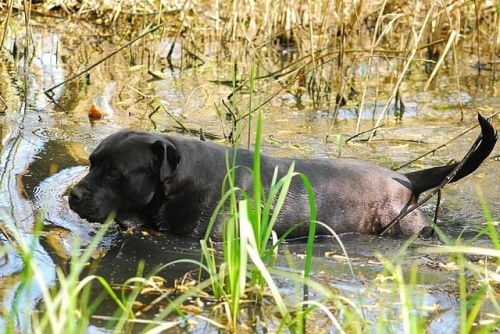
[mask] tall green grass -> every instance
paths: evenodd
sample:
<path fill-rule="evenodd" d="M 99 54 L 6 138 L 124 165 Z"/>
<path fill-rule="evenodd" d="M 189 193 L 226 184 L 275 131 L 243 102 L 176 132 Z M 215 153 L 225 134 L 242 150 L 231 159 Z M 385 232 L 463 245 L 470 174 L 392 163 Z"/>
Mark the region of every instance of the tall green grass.
<path fill-rule="evenodd" d="M 11 231 L 12 243 L 24 264 L 16 290 L 12 305 L 6 306 L 12 309 L 8 312 L 3 311 L 6 325 L 2 333 L 78 333 L 88 333 L 92 318 L 104 320 L 105 326 L 114 333 L 132 332 L 136 324 L 147 325 L 143 331 L 159 332 L 185 323 L 185 316 L 178 307 L 190 297 L 196 296 L 200 291 L 207 287 L 209 282 L 202 282 L 188 292 L 181 295 L 152 320 L 136 319 L 140 313 L 134 308 L 145 288 L 152 290 L 163 295 L 163 299 L 168 299 L 168 295 L 157 283 L 153 277 L 166 268 L 180 262 L 187 263 L 191 260 L 175 261 L 164 265 L 147 274 L 144 273 L 144 261 L 139 264 L 136 275 L 125 281 L 121 287 L 111 286 L 104 277 L 87 273 L 87 268 L 93 254 L 98 247 L 113 221 L 111 216 L 94 237 L 91 243 L 82 251 L 78 236 L 72 239 L 72 253 L 67 268 L 63 268 L 58 265 L 54 268 L 56 275 L 56 281 L 52 281 L 45 276 L 45 272 L 37 260 L 35 253 L 39 246 L 38 237 L 43 226 L 42 219 L 38 221 L 31 237 L 19 230 L 13 222 L 6 215 L 2 215 L 2 220 Z M 112 299 L 117 308 L 112 316 L 103 316 L 99 314 L 99 308 L 104 298 Z M 176 311 L 181 321 L 166 321 L 162 319 Z M 37 296 L 34 291 L 40 291 L 41 295 Z M 202 266 L 198 261 L 194 263 Z"/>
<path fill-rule="evenodd" d="M 254 152 L 254 163 L 251 172 L 253 176 L 253 197 L 249 196 L 244 189 L 239 188 L 235 183 L 235 174 L 237 169 L 242 167 L 236 165 L 237 148 L 234 154 L 232 164 L 226 159 L 228 173 L 223 185 L 224 195 L 216 209 L 208 226 L 206 237 L 201 241 L 202 251 L 211 275 L 214 296 L 218 299 L 223 298 L 229 303 L 231 312 L 231 325 L 236 326 L 239 312 L 241 299 L 244 295 L 257 303 L 261 300 L 266 287 L 270 289 L 283 318 L 283 322 L 288 325 L 291 331 L 295 331 L 295 325 L 291 320 L 290 313 L 285 306 L 281 296 L 275 286 L 267 268 L 272 268 L 276 258 L 278 246 L 285 239 L 286 235 L 279 238 L 272 232 L 286 198 L 293 177 L 302 177 L 307 190 L 309 194 L 311 215 L 310 229 L 311 233 L 308 239 L 308 252 L 304 274 L 305 279 L 309 277 L 315 228 L 315 207 L 312 189 L 306 177 L 294 172 L 293 162 L 284 176 L 278 180 L 278 169 L 275 170 L 268 192 L 266 192 L 260 178 L 260 143 L 262 115 L 259 111 L 257 118 L 257 125 Z M 220 216 L 223 226 L 223 240 L 222 244 L 224 261 L 219 267 L 209 244 L 210 233 Z M 248 265 L 247 261 L 251 259 L 252 267 Z M 224 216 L 226 208 L 228 215 Z M 226 191 L 226 182 L 228 186 Z"/>
<path fill-rule="evenodd" d="M 112 221 L 112 216 L 97 234 L 90 245 L 80 254 L 78 238 L 74 239 L 72 256 L 67 275 L 61 267 L 55 267 L 57 283 L 47 281 L 41 266 L 36 261 L 35 250 L 39 247 L 37 237 L 43 226 L 42 222 L 38 219 L 33 237 L 27 238 L 8 217 L 4 215 L 3 220 L 9 228 L 13 237 L 13 244 L 24 264 L 21 276 L 21 280 L 15 293 L 13 311 L 7 319 L 7 332 L 17 332 L 16 327 L 20 326 L 29 332 L 42 333 L 50 332 L 55 333 L 61 333 L 67 331 L 74 333 L 83 333 L 88 329 L 90 315 L 96 310 L 98 305 L 89 301 L 90 282 L 98 281 L 109 295 L 117 304 L 121 310 L 126 310 L 126 300 L 120 300 L 113 291 L 109 284 L 102 277 L 91 275 L 79 280 L 92 254 L 98 246 Z M 33 289 L 35 285 L 40 289 L 42 302 L 38 311 L 33 310 Z M 29 311 L 22 316 L 15 311 L 19 308 Z M 133 313 L 128 312 L 128 316 L 133 317 Z M 27 316 L 31 313 L 31 317 Z"/>
<path fill-rule="evenodd" d="M 444 233 L 438 227 L 436 230 L 441 239 L 447 241 L 445 246 L 421 249 L 421 253 L 448 254 L 457 263 L 458 271 L 460 302 L 460 333 L 464 334 L 472 331 L 480 333 L 487 333 L 500 330 L 500 304 L 499 300 L 500 272 L 500 232 L 497 227 L 500 217 L 493 219 L 482 191 L 478 187 L 477 195 L 485 217 L 485 226 L 479 230 L 475 237 L 465 242 L 460 236 L 454 241 L 450 241 Z M 473 242 L 482 236 L 487 236 L 491 242 L 492 248 L 471 246 Z M 485 315 L 481 314 L 483 306 L 487 303 L 493 312 L 491 318 L 485 322 L 480 322 Z M 481 257 L 482 266 L 472 259 Z"/>

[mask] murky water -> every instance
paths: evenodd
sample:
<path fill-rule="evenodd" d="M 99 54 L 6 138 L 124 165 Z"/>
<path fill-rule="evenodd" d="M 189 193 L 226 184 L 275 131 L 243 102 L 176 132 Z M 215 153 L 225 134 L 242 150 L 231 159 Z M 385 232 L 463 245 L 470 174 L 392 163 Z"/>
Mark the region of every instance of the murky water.
<path fill-rule="evenodd" d="M 18 53 L 0 61 L 0 94 L 10 107 L 0 115 L 1 156 L 0 161 L 2 221 L 12 221 L 22 234 L 36 244 L 36 259 L 45 272 L 47 283 L 55 281 L 54 266 L 65 262 L 71 252 L 74 235 L 82 238 L 82 248 L 89 244 L 99 225 L 84 222 L 67 207 L 67 190 L 86 173 L 86 157 L 101 140 L 118 129 L 133 128 L 191 137 L 198 136 L 201 128 L 208 138 L 220 143 L 230 130 L 221 101 L 230 94 L 231 88 L 216 81 L 231 80 L 227 65 L 215 63 L 192 69 L 165 69 L 161 60 L 172 40 L 167 37 L 159 49 L 157 68 L 163 78 L 159 79 L 148 74 L 144 57 L 146 46 L 140 43 L 102 63 L 88 74 L 55 89 L 52 101 L 43 92 L 97 61 L 123 43 L 101 37 L 85 27 L 71 24 L 63 31 L 49 23 L 33 27 L 33 45 L 28 62 L 22 57 L 23 33 L 8 41 L 7 49 L 18 48 Z M 408 83 L 402 87 L 402 97 L 407 108 L 401 121 L 390 115 L 372 143 L 355 141 L 339 146 L 339 139 L 354 135 L 357 115 L 352 104 L 340 109 L 338 121 L 330 130 L 329 107 L 314 108 L 306 98 L 299 99 L 292 93 L 282 92 L 264 106 L 263 151 L 274 155 L 303 158 L 336 156 L 355 157 L 388 167 L 397 166 L 445 142 L 476 123 L 475 115 L 478 110 L 487 115 L 499 109 L 498 84 L 488 71 L 478 72 L 471 58 L 460 74 L 462 93 L 455 94 L 455 79 L 441 73 L 435 89 L 428 93 L 421 92 L 426 76 L 423 70 L 414 69 Z M 380 258 L 390 258 L 405 242 L 405 238 L 345 235 L 343 241 L 354 267 L 355 278 L 351 273 L 336 242 L 330 239 L 316 241 L 313 276 L 322 282 L 349 295 L 366 289 L 366 282 L 372 281 L 383 267 Z M 103 241 L 97 272 L 113 283 L 121 283 L 135 273 L 140 260 L 146 260 L 146 271 L 173 260 L 183 258 L 199 259 L 199 241 L 171 234 L 123 235 L 113 229 Z M 485 219 L 476 192 L 481 190 L 494 217 L 500 217 L 499 146 L 475 174 L 445 189 L 439 224 L 450 237 L 456 237 L 466 228 L 465 238 L 473 236 Z M 414 264 L 419 264 L 420 283 L 416 289 L 427 305 L 437 305 L 427 326 L 434 333 L 456 330 L 458 301 L 450 291 L 456 291 L 456 284 L 437 264 L 441 259 L 419 255 L 415 250 L 424 245 L 440 244 L 438 240 L 426 240 L 412 245 L 403 262 L 407 269 Z M 413 165 L 412 170 L 444 164 L 453 159 L 461 159 L 477 134 L 476 130 Z M 8 255 L 0 267 L 0 277 L 11 277 L 12 283 L 2 288 L 2 306 L 10 305 L 18 287 L 15 282 L 23 263 L 13 248 L 8 248 Z M 372 128 L 375 116 L 383 108 L 383 100 L 367 99 L 361 123 L 362 130 Z M 293 241 L 285 246 L 299 269 L 305 244 Z M 42 212 L 47 227 L 40 242 L 32 238 L 33 224 Z M 170 284 L 192 268 L 178 265 L 163 273 Z M 269 79 L 269 90 L 261 89 L 254 94 L 257 101 L 266 101 L 277 89 Z M 87 115 L 93 103 L 105 113 L 104 119 L 91 122 Z M 383 302 L 383 294 L 378 293 L 363 301 L 368 305 Z M 280 282 L 282 291 L 294 290 L 284 278 Z M 35 291 L 26 296 L 35 303 L 40 297 L 40 292 Z M 0 243 L 8 247 L 7 237 L 0 233 Z M 288 268 L 287 260 L 281 259 L 277 267 Z M 475 243 L 488 245 L 488 240 L 482 237 Z M 462 102 L 464 118 L 462 122 L 458 102 Z M 374 316 L 381 310 L 374 310 L 372 315 L 367 307 L 367 318 Z M 69 32 L 77 28 L 82 32 L 77 36 Z M 499 117 L 494 120 L 495 128 L 500 128 Z M 433 203 L 427 205 L 427 211 L 432 214 Z M 85 36 L 84 44 L 78 36 Z"/>

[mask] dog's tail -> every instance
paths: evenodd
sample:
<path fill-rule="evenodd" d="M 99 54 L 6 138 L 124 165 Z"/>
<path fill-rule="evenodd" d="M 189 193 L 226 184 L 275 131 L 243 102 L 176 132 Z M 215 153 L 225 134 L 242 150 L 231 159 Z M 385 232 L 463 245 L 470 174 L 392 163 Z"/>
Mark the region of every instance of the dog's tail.
<path fill-rule="evenodd" d="M 481 132 L 482 137 L 479 145 L 471 154 L 466 162 L 451 180 L 450 182 L 454 182 L 459 180 L 474 172 L 489 155 L 492 151 L 497 141 L 497 134 L 490 122 L 479 114 L 478 115 L 478 119 L 482 133 Z M 451 165 L 432 168 L 420 171 L 412 172 L 405 174 L 411 182 L 413 189 L 413 193 L 417 196 L 424 191 L 430 189 L 434 188 L 441 184 L 445 179 L 454 169 L 459 164 L 457 163 Z"/>

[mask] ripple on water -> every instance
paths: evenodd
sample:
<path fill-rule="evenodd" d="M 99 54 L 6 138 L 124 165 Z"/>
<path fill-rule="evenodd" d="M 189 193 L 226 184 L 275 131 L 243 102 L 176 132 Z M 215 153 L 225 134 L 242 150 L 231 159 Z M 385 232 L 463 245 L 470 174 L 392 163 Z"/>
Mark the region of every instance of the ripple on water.
<path fill-rule="evenodd" d="M 88 133 L 73 131 L 69 131 L 65 129 L 61 128 L 51 127 L 38 127 L 32 130 L 33 135 L 45 141 L 64 140 L 78 141 L 83 140 L 89 140 L 92 136 Z"/>
<path fill-rule="evenodd" d="M 70 231 L 71 236 L 77 236 L 82 240 L 82 245 L 89 244 L 101 226 L 99 223 L 90 223 L 80 217 L 69 208 L 68 199 L 69 189 L 77 183 L 88 171 L 88 167 L 84 166 L 78 166 L 65 169 L 53 175 L 41 182 L 34 192 L 34 205 L 36 210 L 44 213 L 44 220 L 46 224 L 62 228 Z M 116 233 L 109 233 L 100 244 L 106 248 L 115 243 Z"/>

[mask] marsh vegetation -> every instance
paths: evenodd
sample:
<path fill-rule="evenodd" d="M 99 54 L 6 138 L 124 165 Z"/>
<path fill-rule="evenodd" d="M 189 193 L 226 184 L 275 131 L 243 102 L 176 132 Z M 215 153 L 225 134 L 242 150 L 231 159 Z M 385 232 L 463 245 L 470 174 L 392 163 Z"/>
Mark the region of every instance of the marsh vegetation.
<path fill-rule="evenodd" d="M 270 203 L 279 207 L 292 177 L 307 183 L 307 176 L 296 175 L 292 169 L 266 192 L 259 185 L 258 152 L 290 157 L 355 157 L 395 169 L 413 170 L 461 159 L 475 136 L 476 112 L 492 117 L 494 127 L 500 129 L 499 100 L 500 7 L 496 1 L 308 1 L 298 0 L 258 1 L 77 1 L 61 0 L 29 1 L 9 0 L 0 4 L 1 231 L 1 326 L 7 332 L 91 332 L 106 328 L 113 332 L 212 331 L 283 332 L 494 332 L 500 330 L 500 246 L 498 224 L 500 217 L 500 175 L 498 147 L 477 173 L 458 184 L 445 188 L 435 239 L 344 235 L 286 243 L 273 236 Z M 80 220 L 67 207 L 67 190 L 85 173 L 86 157 L 102 138 L 122 127 L 193 137 L 256 149 L 253 198 L 261 198 L 262 207 L 238 201 L 230 179 L 235 167 L 228 161 L 226 205 L 231 208 L 226 220 L 226 240 L 221 244 L 144 230 L 124 233 L 111 224 L 100 226 Z M 431 217 L 436 209 L 435 199 L 424 206 Z M 310 226 L 317 224 L 312 214 Z"/>

